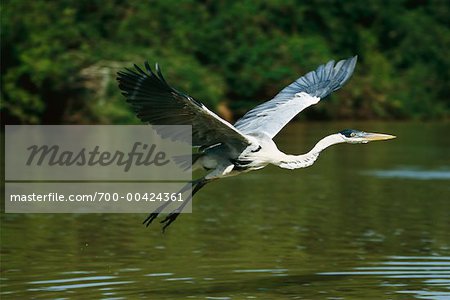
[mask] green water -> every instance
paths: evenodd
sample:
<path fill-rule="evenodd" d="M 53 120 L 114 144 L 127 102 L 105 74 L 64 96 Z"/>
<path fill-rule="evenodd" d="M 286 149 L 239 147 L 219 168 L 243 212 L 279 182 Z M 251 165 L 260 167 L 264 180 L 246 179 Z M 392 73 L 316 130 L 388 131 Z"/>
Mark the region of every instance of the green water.
<path fill-rule="evenodd" d="M 306 124 L 292 124 L 276 138 L 281 150 L 295 154 L 307 151 L 320 137 L 348 127 L 398 135 L 397 140 L 359 145 L 338 145 L 326 150 L 312 167 L 293 171 L 273 167 L 212 183 L 197 194 L 193 207 L 194 213 L 183 215 L 163 235 L 157 222 L 146 229 L 141 223 L 145 215 L 123 214 L 44 214 L 38 215 L 2 214 L 1 233 L 1 299 L 311 299 L 450 299 L 450 151 L 449 124 L 405 123 L 310 123 Z"/>

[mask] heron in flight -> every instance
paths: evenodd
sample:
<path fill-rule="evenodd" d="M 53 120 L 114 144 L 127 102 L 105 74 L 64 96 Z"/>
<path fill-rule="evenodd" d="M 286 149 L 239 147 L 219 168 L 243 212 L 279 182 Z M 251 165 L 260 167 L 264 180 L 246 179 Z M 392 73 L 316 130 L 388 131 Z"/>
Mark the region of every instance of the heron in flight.
<path fill-rule="evenodd" d="M 144 122 L 154 125 L 192 125 L 192 145 L 198 148 L 198 153 L 192 154 L 192 169 L 199 167 L 209 171 L 206 175 L 192 182 L 192 191 L 182 205 L 169 214 L 161 221 L 164 231 L 178 216 L 184 207 L 204 185 L 214 180 L 264 168 L 268 163 L 287 169 L 295 169 L 309 167 L 315 162 L 322 151 L 332 145 L 343 143 L 357 144 L 380 140 L 388 140 L 396 137 L 388 134 L 372 133 L 351 129 L 346 129 L 322 138 L 307 154 L 297 155 L 285 154 L 279 150 L 273 140 L 274 136 L 294 117 L 309 106 L 316 104 L 323 98 L 344 85 L 352 75 L 357 61 L 357 56 L 336 62 L 332 60 L 301 77 L 283 89 L 272 99 L 253 108 L 233 125 L 221 118 L 197 100 L 171 87 L 164 78 L 157 63 L 154 73 L 146 61 L 144 71 L 136 65 L 134 70 L 130 69 L 118 72 L 119 87 L 139 118 Z M 167 202 L 148 216 L 143 223 L 148 226 L 170 202 Z M 179 192 L 184 192 L 191 187 L 189 183 L 189 188 L 186 187 Z"/>

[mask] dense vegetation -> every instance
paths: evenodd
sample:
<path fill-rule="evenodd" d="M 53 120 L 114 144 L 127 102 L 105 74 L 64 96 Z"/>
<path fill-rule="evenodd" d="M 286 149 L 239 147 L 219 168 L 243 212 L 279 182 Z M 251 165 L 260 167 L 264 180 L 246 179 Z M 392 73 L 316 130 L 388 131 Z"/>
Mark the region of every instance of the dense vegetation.
<path fill-rule="evenodd" d="M 356 118 L 364 119 L 373 118 L 393 119 L 404 118 L 445 118 L 449 116 L 450 31 L 449 27 L 450 1 L 443 0 L 351 1 L 332 0 L 326 1 L 304 1 L 282 0 L 258 1 L 116 1 L 90 0 L 40 1 L 2 1 L 1 14 L 1 78 L 2 112 L 4 123 L 124 123 L 137 122 L 120 94 L 114 79 L 116 71 L 133 63 L 141 64 L 146 60 L 160 63 L 166 78 L 172 85 L 215 108 L 220 104 L 230 107 L 236 117 L 257 103 L 269 99 L 281 89 L 302 74 L 333 58 L 338 60 L 358 53 L 359 57 L 356 73 L 346 87 L 306 113 L 306 117 L 312 119 Z"/>

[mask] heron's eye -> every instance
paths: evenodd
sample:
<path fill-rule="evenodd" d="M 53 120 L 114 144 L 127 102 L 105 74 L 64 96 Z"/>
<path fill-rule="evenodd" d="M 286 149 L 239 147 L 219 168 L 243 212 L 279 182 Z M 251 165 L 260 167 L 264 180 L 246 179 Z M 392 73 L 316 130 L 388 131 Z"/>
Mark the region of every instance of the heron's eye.
<path fill-rule="evenodd" d="M 355 137 L 356 135 L 356 133 L 352 132 L 350 135 L 350 137 Z"/>

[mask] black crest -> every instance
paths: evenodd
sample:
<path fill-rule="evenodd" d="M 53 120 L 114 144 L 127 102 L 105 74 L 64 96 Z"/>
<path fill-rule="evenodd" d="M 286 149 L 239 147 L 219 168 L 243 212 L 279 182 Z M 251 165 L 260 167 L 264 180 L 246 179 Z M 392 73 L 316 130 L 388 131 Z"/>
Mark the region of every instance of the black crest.
<path fill-rule="evenodd" d="M 360 133 L 360 131 L 352 129 L 345 129 L 341 131 L 340 130 L 340 134 L 345 135 L 343 136 L 349 137 L 349 138 L 354 136 L 358 133 Z"/>

